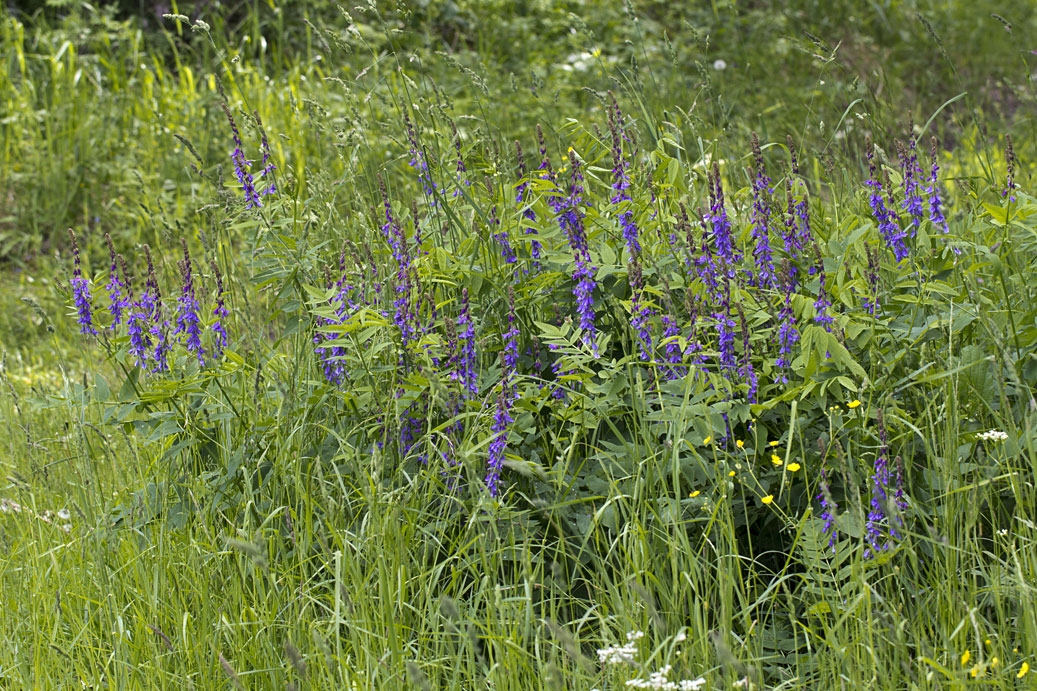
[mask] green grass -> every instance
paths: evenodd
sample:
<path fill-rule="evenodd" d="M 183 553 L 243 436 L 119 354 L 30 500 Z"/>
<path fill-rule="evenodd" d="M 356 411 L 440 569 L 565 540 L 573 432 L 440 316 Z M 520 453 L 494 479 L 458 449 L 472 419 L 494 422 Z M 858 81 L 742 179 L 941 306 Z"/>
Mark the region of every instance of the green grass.
<path fill-rule="evenodd" d="M 0 688 L 618 689 L 670 663 L 673 679 L 704 679 L 709 688 L 840 689 L 1033 688 L 1037 658 L 1037 511 L 1034 382 L 1037 378 L 1037 201 L 1031 196 L 1035 138 L 1025 36 L 1036 30 L 1037 13 L 1023 1 L 980 11 L 965 3 L 894 2 L 867 16 L 844 4 L 792 3 L 783 19 L 717 2 L 698 12 L 645 2 L 634 18 L 607 6 L 508 9 L 464 1 L 400 13 L 351 10 L 350 22 L 320 2 L 229 13 L 196 30 L 168 19 L 162 31 L 79 6 L 21 18 L 3 12 L 2 141 L 0 367 Z M 774 345 L 781 293 L 736 281 L 730 296 L 745 313 L 746 342 L 762 385 L 757 402 L 718 371 L 657 383 L 664 367 L 638 357 L 630 268 L 611 195 L 606 89 L 613 91 L 629 121 L 633 215 L 641 229 L 644 300 L 688 325 L 687 295 L 697 298 L 704 351 L 715 355 L 708 290 L 685 269 L 678 205 L 707 206 L 705 161 L 719 160 L 735 231 L 751 265 L 749 131 L 759 131 L 770 176 L 784 184 L 787 134 L 796 142 L 826 284 L 806 277 L 791 305 L 804 338 L 781 383 Z M 188 240 L 203 309 L 212 310 L 212 259 L 226 279 L 231 343 L 225 358 L 204 368 L 180 348 L 168 375 L 148 376 L 136 369 L 125 333 L 80 337 L 68 291 L 71 262 L 64 226 L 75 227 L 98 309 L 105 301 L 107 231 L 143 286 L 142 243 L 150 245 L 167 299 L 178 291 L 179 239 Z M 949 234 L 924 221 L 903 264 L 885 250 L 867 203 L 864 135 L 871 134 L 895 186 L 900 182 L 893 143 L 911 118 L 937 138 Z M 549 204 L 556 187 L 538 180 L 535 124 L 542 124 L 556 170 L 570 145 L 584 163 L 602 357 L 594 357 L 573 326 L 572 258 Z M 399 283 L 382 227 L 381 175 L 404 233 L 425 238 L 411 277 L 431 329 L 408 351 L 390 321 Z M 522 337 L 501 497 L 491 498 L 482 484 L 503 374 L 496 358 L 508 327 L 509 284 Z M 907 499 L 893 550 L 868 557 L 865 528 L 882 411 L 891 472 L 903 474 Z M 262 131 L 270 140 L 279 192 L 247 211 L 233 176 L 224 98 L 242 131 L 247 157 L 257 159 Z M 441 366 L 465 288 L 477 328 L 481 389 L 467 402 Z M 372 307 L 335 327 L 323 271 L 343 252 L 347 278 Z M 340 332 L 349 383 L 328 385 L 313 339 Z M 413 120 L 440 192 L 422 192 L 401 113 Z M 628 631 L 642 631 L 634 664 L 602 665 L 595 651 L 625 642 Z M 819 519 L 822 468 L 839 507 L 834 551 Z M 424 405 L 416 447 L 407 453 L 398 441 L 411 401 Z M 1003 199 L 1005 134 L 1017 147 L 1016 202 Z M 812 323 L 820 289 L 834 302 L 833 334 Z M 456 182 L 452 123 L 457 126 L 471 186 Z M 513 187 L 528 179 L 536 222 L 525 221 Z M 495 231 L 518 247 L 523 275 L 502 259 Z M 538 271 L 528 261 L 530 224 L 545 247 Z M 526 151 L 527 178 L 515 168 L 513 140 Z M 880 250 L 877 284 L 869 278 L 868 251 Z M 810 251 L 791 260 L 803 273 L 816 264 Z M 978 439 L 989 428 L 1006 432 L 1004 443 Z M 666 352 L 656 320 L 656 359 Z"/>

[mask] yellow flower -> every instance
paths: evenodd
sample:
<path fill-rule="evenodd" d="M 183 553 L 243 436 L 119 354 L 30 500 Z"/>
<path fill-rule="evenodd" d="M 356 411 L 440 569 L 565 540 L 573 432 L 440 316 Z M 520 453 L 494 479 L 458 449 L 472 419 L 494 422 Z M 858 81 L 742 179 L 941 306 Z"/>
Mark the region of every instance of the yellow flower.
<path fill-rule="evenodd" d="M 998 666 L 1000 662 L 999 658 L 995 656 L 991 659 L 990 666 L 992 669 L 997 667 Z"/>
<path fill-rule="evenodd" d="M 766 505 L 772 504 L 773 500 L 773 495 L 768 495 L 766 496 L 761 498 L 761 502 Z"/>
<path fill-rule="evenodd" d="M 971 658 L 971 654 L 969 650 L 966 650 L 961 657 L 961 665 L 964 666 L 968 663 Z"/>
<path fill-rule="evenodd" d="M 703 445 L 709 445 L 712 440 L 712 436 L 708 436 L 702 441 Z"/>
<path fill-rule="evenodd" d="M 744 448 L 744 441 L 742 440 L 737 440 L 736 442 L 736 446 L 741 449 L 742 448 Z"/>
<path fill-rule="evenodd" d="M 976 678 L 978 677 L 981 671 L 981 667 L 977 663 L 969 672 L 971 677 Z"/>
<path fill-rule="evenodd" d="M 771 461 L 775 466 L 779 466 L 783 464 L 783 459 L 779 456 L 773 453 L 771 457 Z"/>
<path fill-rule="evenodd" d="M 853 409 L 856 408 L 861 405 L 861 401 L 856 399 L 846 404 L 847 408 Z"/>
<path fill-rule="evenodd" d="M 701 492 L 698 490 L 695 491 L 689 494 L 690 499 L 691 498 L 694 498 L 700 495 Z"/>
<path fill-rule="evenodd" d="M 1018 674 L 1016 675 L 1018 679 L 1022 678 L 1029 672 L 1029 667 L 1028 663 L 1024 661 L 1022 665 Z"/>
<path fill-rule="evenodd" d="M 768 443 L 770 447 L 777 447 L 780 443 L 780 441 L 772 441 Z"/>
<path fill-rule="evenodd" d="M 737 474 L 733 470 L 728 473 L 729 477 L 733 477 Z"/>
<path fill-rule="evenodd" d="M 787 466 L 787 470 L 790 472 L 794 472 L 798 471 L 801 467 L 799 463 L 795 462 L 792 463 L 791 463 Z"/>

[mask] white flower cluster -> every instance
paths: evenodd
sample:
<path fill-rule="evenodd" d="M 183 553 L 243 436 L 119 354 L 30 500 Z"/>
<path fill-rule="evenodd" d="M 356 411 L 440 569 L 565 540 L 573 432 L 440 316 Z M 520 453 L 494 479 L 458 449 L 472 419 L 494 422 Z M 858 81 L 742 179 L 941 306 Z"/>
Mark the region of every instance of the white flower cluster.
<path fill-rule="evenodd" d="M 665 691 L 697 691 L 707 683 L 703 677 L 693 680 L 669 681 L 667 678 L 672 668 L 672 665 L 666 665 L 657 671 L 650 674 L 647 679 L 634 679 L 626 682 L 626 687 L 637 689 L 655 689 Z"/>
<path fill-rule="evenodd" d="M 0 500 L 0 512 L 5 513 L 26 513 L 43 522 L 53 524 L 55 523 L 55 518 L 65 522 L 69 521 L 71 517 L 70 512 L 66 509 L 60 509 L 55 513 L 49 510 L 41 513 L 36 513 L 29 508 L 25 507 L 10 499 L 4 498 Z M 62 523 L 56 527 L 67 533 L 71 531 L 72 527 L 71 523 Z"/>
<path fill-rule="evenodd" d="M 981 440 L 995 442 L 1002 442 L 1008 439 L 1007 433 L 999 430 L 991 429 L 991 430 L 977 434 L 977 438 Z"/>
<path fill-rule="evenodd" d="M 607 665 L 628 664 L 634 663 L 637 651 L 637 641 L 644 636 L 644 633 L 639 631 L 631 631 L 626 634 L 627 644 L 611 646 L 606 648 L 597 650 L 598 657 L 601 664 Z"/>

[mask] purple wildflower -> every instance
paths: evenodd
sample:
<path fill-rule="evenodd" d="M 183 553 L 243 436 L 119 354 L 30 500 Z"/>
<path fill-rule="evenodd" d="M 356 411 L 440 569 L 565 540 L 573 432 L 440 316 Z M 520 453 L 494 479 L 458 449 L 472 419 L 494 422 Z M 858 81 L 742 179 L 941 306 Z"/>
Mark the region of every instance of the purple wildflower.
<path fill-rule="evenodd" d="M 923 174 L 918 161 L 915 137 L 909 135 L 907 147 L 898 140 L 896 145 L 903 181 L 904 198 L 901 206 L 911 219 L 913 236 L 924 217 L 924 207 L 919 191 L 919 185 Z"/>
<path fill-rule="evenodd" d="M 819 282 L 818 295 L 814 303 L 815 313 L 815 323 L 823 325 L 826 330 L 830 332 L 834 319 L 829 312 L 831 308 L 831 301 L 826 286 L 826 275 L 822 256 L 820 248 L 815 240 L 813 244 L 815 259 L 815 267 Z"/>
<path fill-rule="evenodd" d="M 742 307 L 739 302 L 735 305 L 739 318 L 741 329 L 743 352 L 742 364 L 739 370 L 739 375 L 748 388 L 747 399 L 749 403 L 756 403 L 758 391 L 758 377 L 753 367 L 751 359 L 751 351 L 750 334 L 747 321 Z"/>
<path fill-rule="evenodd" d="M 879 251 L 875 249 L 868 243 L 865 248 L 868 264 L 866 272 L 866 276 L 870 291 L 870 296 L 864 299 L 863 304 L 871 316 L 875 316 L 878 300 L 879 274 Z"/>
<path fill-rule="evenodd" d="M 507 264 L 512 264 L 517 261 L 517 257 L 511 245 L 506 227 L 502 224 L 497 216 L 497 207 L 495 203 L 491 209 L 488 216 L 488 221 L 491 227 L 493 237 L 501 247 L 501 256 Z M 495 187 L 491 178 L 487 176 L 485 182 L 488 192 L 491 196 L 495 196 Z"/>
<path fill-rule="evenodd" d="M 644 289 L 641 264 L 636 255 L 629 260 L 628 279 L 632 293 L 631 316 L 631 324 L 633 328 L 642 360 L 648 362 L 652 360 L 653 344 L 650 321 L 652 312 L 644 300 Z"/>
<path fill-rule="evenodd" d="M 789 260 L 785 260 L 780 276 L 780 282 L 784 288 L 784 297 L 783 304 L 778 316 L 778 338 L 779 354 L 776 363 L 779 372 L 776 380 L 782 383 L 788 383 L 788 378 L 786 372 L 791 363 L 791 356 L 792 350 L 799 341 L 799 332 L 796 326 L 795 315 L 792 308 L 791 300 L 794 287 L 794 280 L 792 274 L 792 265 Z"/>
<path fill-rule="evenodd" d="M 772 180 L 766 175 L 765 164 L 757 135 L 753 131 L 751 141 L 754 163 L 752 182 L 753 194 L 753 207 L 751 216 L 752 234 L 755 240 L 753 251 L 757 271 L 753 279 L 754 284 L 760 287 L 772 287 L 776 281 L 771 248 L 769 243 L 770 221 L 769 186 Z"/>
<path fill-rule="evenodd" d="M 866 184 L 869 189 L 869 204 L 878 225 L 879 230 L 888 246 L 893 252 L 898 261 L 908 257 L 908 251 L 904 243 L 904 236 L 901 230 L 895 213 L 886 206 L 882 183 L 878 180 L 876 165 L 874 161 L 874 146 L 869 135 L 866 141 L 866 155 L 869 167 L 869 178 Z"/>
<path fill-rule="evenodd" d="M 123 321 L 123 310 L 127 304 L 123 292 L 125 288 L 124 279 L 120 278 L 117 258 L 110 235 L 105 232 L 105 238 L 109 251 L 110 258 L 109 271 L 109 280 L 105 287 L 109 295 L 110 304 L 109 309 L 112 316 L 112 321 L 110 328 L 114 330 Z"/>
<path fill-rule="evenodd" d="M 237 125 L 227 104 L 225 102 L 221 104 L 227 116 L 232 132 L 235 148 L 231 155 L 235 175 L 243 189 L 246 202 L 246 208 L 251 209 L 263 206 L 251 172 L 251 161 L 245 158 L 243 151 L 243 145 Z"/>
<path fill-rule="evenodd" d="M 520 333 L 517 322 L 514 297 L 514 289 L 509 284 L 508 289 L 508 301 L 509 305 L 508 316 L 508 330 L 504 332 L 505 342 L 503 354 L 503 366 L 512 372 L 516 371 L 518 360 L 518 337 Z"/>
<path fill-rule="evenodd" d="M 425 153 L 418 142 L 414 127 L 405 110 L 403 115 L 410 145 L 411 160 L 410 164 L 418 173 L 419 180 L 426 196 L 431 199 L 431 204 L 434 208 L 438 203 L 435 194 L 438 190 L 438 186 L 431 178 L 429 167 Z"/>
<path fill-rule="evenodd" d="M 93 320 L 89 281 L 82 274 L 79 249 L 73 229 L 68 229 L 71 240 L 71 248 L 74 260 L 73 276 L 71 282 L 74 303 L 77 310 L 77 322 L 80 326 L 80 333 L 96 335 L 97 333 L 93 325 Z"/>
<path fill-rule="evenodd" d="M 183 284 L 181 294 L 178 300 L 178 306 L 174 336 L 186 336 L 186 346 L 189 352 L 195 353 L 199 360 L 200 364 L 204 365 L 204 350 L 201 343 L 201 336 L 200 319 L 198 314 L 199 306 L 194 290 L 192 266 L 186 241 L 182 241 L 184 258 L 181 265 Z"/>
<path fill-rule="evenodd" d="M 829 545 L 834 555 L 836 551 L 836 543 L 838 539 L 838 532 L 835 526 L 835 519 L 834 512 L 838 510 L 838 505 L 831 496 L 826 474 L 822 467 L 820 474 L 821 475 L 819 492 L 816 498 L 819 502 L 822 510 L 819 517 L 825 522 L 821 533 L 829 535 Z"/>
<path fill-rule="evenodd" d="M 943 212 L 938 179 L 939 168 L 937 158 L 938 149 L 936 137 L 932 137 L 930 151 L 931 167 L 925 190 L 929 197 L 929 218 L 934 226 L 941 229 L 944 234 L 949 233 L 949 228 Z M 960 253 L 959 248 L 954 248 L 955 253 Z"/>
<path fill-rule="evenodd" d="M 872 489 L 871 508 L 867 516 L 865 531 L 869 546 L 865 553 L 866 558 L 891 547 L 889 537 L 896 537 L 896 533 L 889 525 L 887 513 L 889 506 L 889 484 L 890 476 L 888 464 L 888 445 L 883 413 L 879 409 L 878 414 L 878 428 L 880 443 L 879 451 L 876 457 L 871 478 Z"/>
<path fill-rule="evenodd" d="M 471 399 L 477 396 L 479 392 L 477 366 L 475 330 L 469 304 L 468 289 L 463 287 L 462 296 L 461 311 L 456 323 L 462 330 L 460 334 L 461 346 L 457 370 L 452 375 L 459 380 L 466 399 Z"/>
<path fill-rule="evenodd" d="M 734 347 L 735 336 L 734 331 L 735 324 L 730 315 L 730 282 L 728 277 L 725 273 L 723 287 L 724 289 L 718 307 L 713 316 L 718 336 L 718 346 L 720 358 L 720 369 L 726 373 L 733 371 L 737 365 Z"/>
<path fill-rule="evenodd" d="M 259 130 L 261 141 L 261 154 L 262 158 L 260 163 L 261 169 L 256 177 L 266 181 L 266 185 L 260 193 L 263 196 L 274 194 L 276 191 L 275 181 L 273 179 L 273 171 L 277 169 L 273 162 L 270 150 L 268 138 L 259 116 L 258 111 L 254 111 L 253 116 Z"/>
<path fill-rule="evenodd" d="M 586 232 L 582 213 L 580 209 L 583 192 L 583 180 L 580 163 L 574 152 L 570 151 L 569 156 L 571 171 L 569 194 L 560 218 L 563 229 L 567 231 L 568 238 L 576 266 L 573 276 L 575 284 L 573 292 L 583 334 L 583 344 L 591 348 L 595 358 L 599 355 L 596 340 L 595 317 L 593 307 L 594 273 L 596 269 L 591 264 Z"/>
<path fill-rule="evenodd" d="M 513 421 L 510 411 L 511 403 L 509 396 L 510 386 L 509 379 L 511 375 L 507 366 L 503 361 L 504 357 L 502 352 L 502 375 L 501 390 L 497 398 L 497 402 L 492 429 L 493 438 L 489 445 L 487 466 L 488 471 L 485 479 L 485 483 L 492 497 L 498 497 L 500 489 L 499 484 L 501 470 L 503 466 L 507 445 L 507 436 L 510 425 Z"/>
<path fill-rule="evenodd" d="M 724 205 L 723 188 L 718 165 L 714 160 L 709 179 L 709 194 L 711 203 L 709 218 L 713 233 L 712 244 L 721 260 L 729 267 L 735 264 L 740 258 L 736 253 L 731 227 Z"/>
<path fill-rule="evenodd" d="M 149 277 L 144 290 L 139 300 L 134 301 L 133 296 L 132 283 L 124 269 L 124 276 L 126 276 L 126 298 L 129 304 L 129 311 L 127 319 L 127 328 L 130 341 L 129 351 L 134 357 L 136 366 L 143 367 L 148 357 L 148 353 L 151 347 L 150 328 L 150 321 L 153 309 L 149 296 L 151 282 Z M 150 257 L 150 252 L 146 244 L 145 247 L 146 256 Z"/>
<path fill-rule="evenodd" d="M 210 264 L 215 278 L 217 290 L 216 297 L 216 304 L 212 312 L 214 319 L 211 329 L 215 337 L 213 349 L 213 357 L 218 360 L 222 355 L 228 344 L 228 336 L 223 322 L 229 314 L 225 304 L 223 280 L 216 261 L 212 260 Z"/>
<path fill-rule="evenodd" d="M 633 206 L 632 201 L 627 191 L 630 185 L 627 162 L 622 152 L 623 128 L 621 115 L 618 104 L 610 91 L 611 107 L 608 113 L 608 125 L 611 135 L 613 163 L 613 174 L 611 203 L 618 206 L 620 210 L 619 220 L 624 240 L 628 251 L 631 256 L 638 254 L 641 250 L 638 237 L 638 229 L 636 224 L 633 220 Z"/>
<path fill-rule="evenodd" d="M 141 302 L 141 308 L 147 312 L 145 320 L 148 330 L 148 344 L 154 342 L 154 350 L 152 354 L 153 365 L 149 370 L 154 373 L 168 371 L 168 355 L 172 347 L 169 338 L 169 324 L 163 315 L 162 297 L 149 246 L 144 244 L 144 249 L 148 270 L 148 276 Z"/>

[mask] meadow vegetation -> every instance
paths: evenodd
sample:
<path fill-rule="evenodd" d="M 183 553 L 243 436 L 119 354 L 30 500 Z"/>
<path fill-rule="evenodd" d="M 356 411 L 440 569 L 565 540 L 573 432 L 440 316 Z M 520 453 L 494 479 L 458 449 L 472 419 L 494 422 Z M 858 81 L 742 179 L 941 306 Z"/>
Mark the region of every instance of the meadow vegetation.
<path fill-rule="evenodd" d="M 780 16 L 763 3 L 643 4 L 445 1 L 342 6 L 317 1 L 233 4 L 44 3 L 1 9 L 0 326 L 0 688 L 689 689 L 1027 689 L 1037 680 L 1037 439 L 1037 200 L 1033 195 L 1037 10 L 1026 0 L 986 3 L 903 0 L 869 4 L 793 0 Z"/>

